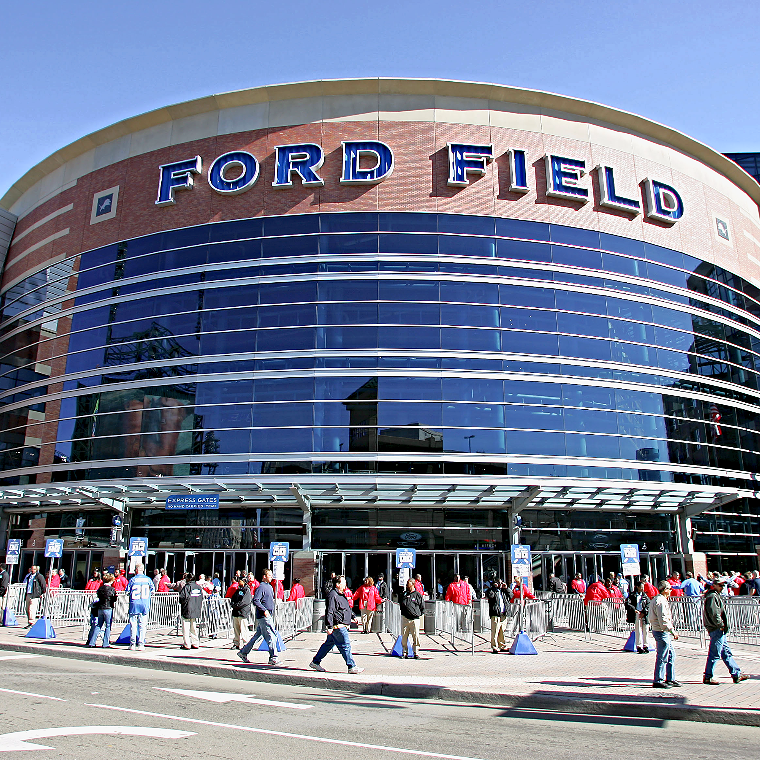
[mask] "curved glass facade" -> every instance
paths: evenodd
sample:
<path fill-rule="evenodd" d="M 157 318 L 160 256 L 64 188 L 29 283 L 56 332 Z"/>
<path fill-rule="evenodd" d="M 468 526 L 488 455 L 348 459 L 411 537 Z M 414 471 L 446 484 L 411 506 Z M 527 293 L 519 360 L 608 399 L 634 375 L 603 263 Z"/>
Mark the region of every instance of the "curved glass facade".
<path fill-rule="evenodd" d="M 2 455 L 5 483 L 31 483 L 44 466 L 56 481 L 140 476 L 305 473 L 381 473 L 560 476 L 746 486 L 758 471 L 756 433 L 760 411 L 760 291 L 722 268 L 675 251 L 588 230 L 490 217 L 411 213 L 322 213 L 219 222 L 123 241 L 64 260 L 15 284 L 2 299 Z M 43 444 L 42 426 L 57 425 L 56 444 Z M 65 361 L 65 375 L 50 382 L 50 366 Z"/>

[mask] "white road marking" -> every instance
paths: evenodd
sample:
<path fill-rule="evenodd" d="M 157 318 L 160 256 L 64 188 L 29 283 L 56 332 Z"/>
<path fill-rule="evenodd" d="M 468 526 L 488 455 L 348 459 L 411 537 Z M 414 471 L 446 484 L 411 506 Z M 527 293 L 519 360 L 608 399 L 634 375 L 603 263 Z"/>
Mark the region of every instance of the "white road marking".
<path fill-rule="evenodd" d="M 39 657 L 41 655 L 31 654 L 16 654 L 14 655 L 8 655 L 0 656 L 0 660 L 6 660 L 23 659 Z"/>
<path fill-rule="evenodd" d="M 484 760 L 480 758 L 450 755 L 431 752 L 385 746 L 299 734 L 203 720 L 120 707 L 111 705 L 91 704 L 86 703 L 85 706 L 118 711 L 171 720 L 231 729 L 273 736 L 311 741 L 330 744 L 385 751 L 396 753 L 447 760 Z"/>
<path fill-rule="evenodd" d="M 65 699 L 51 696 L 25 692 L 2 688 L 0 688 L 0 692 L 10 693 L 15 694 L 40 698 L 50 699 L 56 701 L 68 701 Z"/>
<path fill-rule="evenodd" d="M 313 705 L 268 700 L 256 698 L 248 695 L 244 695 L 229 693 L 176 689 L 171 689 L 155 687 L 153 688 L 163 691 L 206 700 L 218 703 L 225 703 L 234 701 L 252 704 L 280 707 L 303 710 L 308 709 L 312 709 Z"/>
<path fill-rule="evenodd" d="M 99 734 L 110 735 L 117 735 L 142 736 L 158 738 L 186 738 L 196 733 L 170 729 L 143 727 L 115 726 L 81 726 L 79 727 L 68 727 L 36 729 L 5 734 L 0 735 L 0 752 L 6 752 L 26 750 L 54 749 L 48 746 L 31 742 L 29 740 L 60 736 L 74 736 Z"/>

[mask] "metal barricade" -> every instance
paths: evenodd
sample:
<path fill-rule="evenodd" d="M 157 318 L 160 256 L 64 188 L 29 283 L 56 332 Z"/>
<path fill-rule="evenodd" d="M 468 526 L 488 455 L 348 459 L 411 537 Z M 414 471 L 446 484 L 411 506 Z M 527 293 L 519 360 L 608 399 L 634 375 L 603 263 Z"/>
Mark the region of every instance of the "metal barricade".
<path fill-rule="evenodd" d="M 479 604 L 480 618 L 480 632 L 490 632 L 490 618 L 489 603 L 487 598 L 483 597 L 480 599 L 475 601 L 475 604 Z"/>
<path fill-rule="evenodd" d="M 701 597 L 674 597 L 670 596 L 669 603 L 672 617 L 675 630 L 683 635 L 699 637 L 701 642 L 705 639 L 706 632 L 702 623 L 702 611 L 703 601 Z"/>
<path fill-rule="evenodd" d="M 730 643 L 760 644 L 760 602 L 757 597 L 730 597 L 726 602 L 726 610 L 729 628 L 727 638 Z"/>
<path fill-rule="evenodd" d="M 533 640 L 539 639 L 547 633 L 548 614 L 549 610 L 548 604 L 542 600 L 530 600 L 525 602 L 523 612 L 523 626 L 522 630 Z M 518 627 L 519 625 L 519 610 L 515 610 L 515 615 Z M 513 605 L 513 607 L 519 607 L 518 603 Z"/>
<path fill-rule="evenodd" d="M 200 638 L 219 639 L 230 639 L 233 635 L 232 609 L 230 600 L 215 594 L 204 597 L 201 617 L 198 623 L 198 629 Z"/>
<path fill-rule="evenodd" d="M 89 621 L 90 613 L 90 606 L 96 597 L 96 592 L 65 589 L 48 589 L 47 595 L 46 616 L 52 625 L 79 625 L 84 619 Z"/>
<path fill-rule="evenodd" d="M 285 642 L 293 638 L 303 631 L 311 629 L 313 617 L 314 597 L 304 597 L 292 602 L 277 601 L 275 606 L 274 621 L 275 627 Z"/>
<path fill-rule="evenodd" d="M 540 592 L 540 600 L 547 605 L 548 626 L 553 629 L 564 628 L 573 631 L 584 631 L 586 627 L 585 622 L 583 599 L 579 594 L 553 594 L 549 592 Z"/>
<path fill-rule="evenodd" d="M 391 634 L 395 640 L 402 635 L 402 618 L 399 604 L 389 600 L 383 603 L 384 611 L 384 625 L 385 631 Z"/>
<path fill-rule="evenodd" d="M 435 634 L 442 634 L 450 637 L 453 646 L 458 639 L 468 645 L 474 654 L 474 611 L 472 605 L 462 605 L 447 601 L 435 601 Z"/>
<path fill-rule="evenodd" d="M 22 582 L 10 585 L 6 593 L 7 601 L 4 597 L 1 604 L 6 604 L 8 610 L 12 611 L 17 618 L 25 614 L 25 586 Z"/>

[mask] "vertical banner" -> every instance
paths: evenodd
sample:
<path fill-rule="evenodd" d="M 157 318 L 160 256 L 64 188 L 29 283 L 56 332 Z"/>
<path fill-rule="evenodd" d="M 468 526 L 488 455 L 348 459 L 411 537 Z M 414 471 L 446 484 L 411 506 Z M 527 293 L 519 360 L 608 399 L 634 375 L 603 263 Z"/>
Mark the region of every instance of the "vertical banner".
<path fill-rule="evenodd" d="M 415 567 L 416 563 L 416 550 L 412 548 L 397 548 L 396 553 L 396 568 L 400 569 L 404 568 L 411 569 Z"/>
<path fill-rule="evenodd" d="M 289 542 L 272 542 L 270 545 L 269 558 L 273 572 L 273 579 L 281 581 L 285 579 L 285 572 L 284 567 L 289 555 Z"/>
<path fill-rule="evenodd" d="M 529 545 L 523 545 L 517 544 L 511 546 L 511 553 L 512 575 L 521 577 L 523 579 L 532 578 L 532 572 L 531 549 Z"/>
<path fill-rule="evenodd" d="M 19 563 L 21 544 L 21 539 L 9 539 L 7 545 L 5 563 L 10 565 L 14 565 Z"/>
<path fill-rule="evenodd" d="M 622 544 L 620 548 L 622 564 L 622 572 L 623 576 L 637 576 L 641 574 L 639 548 L 638 544 Z"/>
<path fill-rule="evenodd" d="M 49 558 L 61 558 L 62 556 L 64 543 L 63 539 L 48 539 L 46 542 L 44 557 Z"/>

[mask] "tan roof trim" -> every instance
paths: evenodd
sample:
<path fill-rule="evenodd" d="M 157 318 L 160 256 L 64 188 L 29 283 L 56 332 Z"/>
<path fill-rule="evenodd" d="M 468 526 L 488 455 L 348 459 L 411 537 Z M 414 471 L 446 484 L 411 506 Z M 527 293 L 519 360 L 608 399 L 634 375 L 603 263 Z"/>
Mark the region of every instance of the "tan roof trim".
<path fill-rule="evenodd" d="M 90 134 L 60 149 L 31 169 L 16 182 L 0 200 L 0 206 L 9 210 L 19 198 L 38 181 L 67 162 L 97 147 L 129 134 L 176 119 L 243 105 L 311 97 L 362 94 L 402 94 L 476 98 L 554 110 L 620 127 L 669 146 L 695 158 L 723 175 L 749 195 L 756 203 L 760 204 L 760 185 L 735 163 L 710 147 L 676 130 L 638 115 L 593 102 L 546 92 L 485 83 L 432 79 L 366 78 L 361 79 L 319 80 L 266 86 L 212 95 L 168 106 L 124 120 Z"/>

